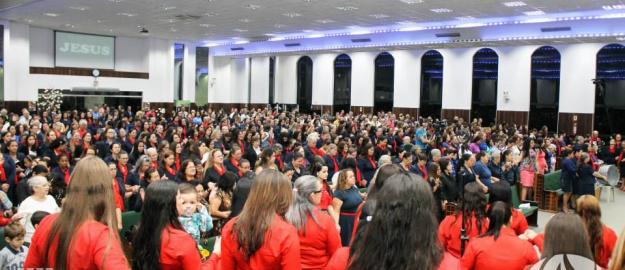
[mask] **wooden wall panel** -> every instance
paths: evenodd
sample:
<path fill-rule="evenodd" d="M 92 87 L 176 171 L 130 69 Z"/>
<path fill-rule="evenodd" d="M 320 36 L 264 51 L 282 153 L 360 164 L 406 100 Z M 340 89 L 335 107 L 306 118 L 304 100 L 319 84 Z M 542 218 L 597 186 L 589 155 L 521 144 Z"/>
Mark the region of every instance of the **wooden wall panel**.
<path fill-rule="evenodd" d="M 574 113 L 559 113 L 558 128 L 558 133 L 577 134 L 585 136 L 590 134 L 593 129 L 594 114 Z"/>
<path fill-rule="evenodd" d="M 419 113 L 419 108 L 406 108 L 394 107 L 393 109 L 393 113 L 398 114 L 410 115 L 412 117 L 418 117 Z"/>
<path fill-rule="evenodd" d="M 333 106 L 329 105 L 312 105 L 312 109 L 315 113 L 316 112 L 323 114 L 332 114 L 333 112 Z"/>
<path fill-rule="evenodd" d="M 496 121 L 498 124 L 501 123 L 505 123 L 521 125 L 528 125 L 529 117 L 529 112 L 521 111 L 497 111 L 496 116 Z"/>
<path fill-rule="evenodd" d="M 91 77 L 93 69 L 89 68 L 78 68 L 56 67 L 30 67 L 30 74 L 39 74 L 60 75 L 83 76 L 87 76 Z M 102 69 L 104 70 L 100 70 L 100 77 L 111 77 L 124 78 L 145 79 L 149 79 L 149 73 L 137 72 L 127 72 L 111 70 L 106 70 Z"/>
<path fill-rule="evenodd" d="M 462 118 L 465 122 L 470 122 L 470 110 L 458 109 L 442 109 L 441 115 L 441 119 L 452 120 L 456 117 Z"/>
<path fill-rule="evenodd" d="M 351 106 L 351 111 L 355 113 L 353 114 L 369 114 L 373 113 L 373 107 L 367 106 Z"/>
<path fill-rule="evenodd" d="M 24 108 L 29 108 L 29 102 L 27 101 L 4 101 L 0 103 L 1 104 L 0 108 L 4 108 L 5 109 L 10 113 L 16 113 L 21 114 L 21 110 Z"/>

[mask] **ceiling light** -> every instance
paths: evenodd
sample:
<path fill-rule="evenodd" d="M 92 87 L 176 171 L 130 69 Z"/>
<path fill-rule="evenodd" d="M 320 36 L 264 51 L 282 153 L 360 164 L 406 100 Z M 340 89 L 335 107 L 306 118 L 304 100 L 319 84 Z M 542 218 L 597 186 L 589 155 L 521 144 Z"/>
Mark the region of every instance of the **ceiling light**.
<path fill-rule="evenodd" d="M 467 23 L 463 24 L 460 24 L 455 27 L 459 28 L 470 28 L 481 27 L 487 25 L 484 23 Z"/>
<path fill-rule="evenodd" d="M 174 6 L 166 6 L 162 8 L 162 9 L 166 11 L 176 9 L 176 7 Z"/>
<path fill-rule="evenodd" d="M 281 15 L 292 18 L 296 17 L 300 17 L 301 15 L 300 13 L 290 12 L 289 13 L 285 13 Z"/>
<path fill-rule="evenodd" d="M 456 17 L 457 20 L 472 20 L 476 18 L 472 16 L 459 16 L 461 17 Z"/>
<path fill-rule="evenodd" d="M 173 32 L 177 32 L 178 30 L 174 28 L 170 28 L 170 31 Z"/>
<path fill-rule="evenodd" d="M 89 7 L 77 6 L 70 6 L 69 9 L 81 11 L 85 11 L 89 9 Z"/>
<path fill-rule="evenodd" d="M 507 2 L 501 3 L 504 5 L 508 7 L 517 7 L 526 6 L 527 4 L 521 1 L 513 1 L 511 2 Z"/>
<path fill-rule="evenodd" d="M 427 28 L 420 26 L 413 26 L 411 27 L 403 27 L 399 29 L 399 31 L 404 32 L 417 31 L 424 30 Z"/>
<path fill-rule="evenodd" d="M 336 7 L 336 9 L 344 11 L 353 11 L 358 10 L 358 8 L 353 6 L 338 6 L 340 7 Z"/>
<path fill-rule="evenodd" d="M 402 2 L 408 4 L 416 4 L 423 3 L 423 0 L 399 0 Z"/>
<path fill-rule="evenodd" d="M 283 37 L 272 37 L 274 38 L 270 38 L 269 41 L 281 41 L 286 39 Z"/>
<path fill-rule="evenodd" d="M 389 16 L 385 14 L 372 14 L 368 16 L 372 17 L 376 19 L 379 19 L 388 18 Z"/>
<path fill-rule="evenodd" d="M 252 21 L 251 20 L 247 18 L 242 18 L 244 19 L 240 19 L 239 21 L 244 23 L 248 23 Z"/>
<path fill-rule="evenodd" d="M 258 9 L 262 6 L 253 4 L 249 4 L 245 7 L 252 10 L 254 10 Z"/>
<path fill-rule="evenodd" d="M 625 13 L 615 13 L 611 14 L 607 14 L 598 16 L 597 18 L 602 19 L 610 19 L 625 18 Z"/>
<path fill-rule="evenodd" d="M 616 40 L 623 41 L 625 41 L 625 37 L 617 37 Z"/>
<path fill-rule="evenodd" d="M 34 21 L 31 19 L 25 18 L 24 21 L 26 21 L 27 23 L 31 23 Z"/>
<path fill-rule="evenodd" d="M 625 9 L 625 5 L 621 4 L 616 4 L 618 5 L 605 5 L 601 7 L 605 10 L 620 10 Z"/>
<path fill-rule="evenodd" d="M 453 10 L 446 8 L 439 8 L 435 9 L 429 9 L 433 12 L 438 13 L 449 13 L 453 11 Z"/>
<path fill-rule="evenodd" d="M 521 21 L 521 23 L 543 23 L 556 21 L 556 19 L 550 18 L 538 18 L 534 19 L 530 19 Z"/>
<path fill-rule="evenodd" d="M 536 11 L 531 11 L 523 12 L 525 15 L 530 16 L 534 16 L 545 15 L 545 12 L 541 10 L 534 10 Z"/>
<path fill-rule="evenodd" d="M 63 26 L 67 28 L 74 28 L 75 26 L 71 24 L 64 24 Z"/>
<path fill-rule="evenodd" d="M 274 27 L 277 28 L 282 28 L 286 26 L 287 25 L 281 24 L 274 24 Z"/>
<path fill-rule="evenodd" d="M 316 22 L 324 24 L 332 23 L 336 21 L 329 19 L 323 19 L 321 20 L 316 20 Z"/>
<path fill-rule="evenodd" d="M 206 12 L 208 13 L 204 13 L 203 15 L 209 17 L 217 16 L 218 14 L 219 13 L 210 12 Z"/>
<path fill-rule="evenodd" d="M 233 31 L 243 33 L 241 32 L 246 32 L 249 30 L 243 29 L 235 28 L 237 29 L 233 29 Z"/>
<path fill-rule="evenodd" d="M 57 17 L 60 15 L 56 13 L 43 13 L 43 15 L 50 17 Z"/>
<path fill-rule="evenodd" d="M 118 13 L 116 14 L 120 16 L 133 17 L 137 15 L 137 14 L 132 13 L 120 12 L 122 13 Z"/>
<path fill-rule="evenodd" d="M 234 44 L 246 44 L 250 42 L 247 40 L 242 40 L 234 42 Z"/>
<path fill-rule="evenodd" d="M 109 2 L 120 3 L 124 1 L 125 0 L 108 0 Z"/>
<path fill-rule="evenodd" d="M 206 28 L 213 27 L 215 26 L 211 24 L 199 24 L 198 26 Z"/>
<path fill-rule="evenodd" d="M 315 34 L 311 34 L 306 36 L 306 38 L 320 38 L 325 36 L 325 35 L 321 33 L 317 33 Z"/>

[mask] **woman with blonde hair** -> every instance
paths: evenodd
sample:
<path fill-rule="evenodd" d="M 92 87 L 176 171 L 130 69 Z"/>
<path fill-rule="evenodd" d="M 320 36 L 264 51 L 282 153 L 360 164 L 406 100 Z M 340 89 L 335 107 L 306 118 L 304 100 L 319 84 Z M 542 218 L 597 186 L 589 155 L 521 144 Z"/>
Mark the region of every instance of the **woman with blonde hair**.
<path fill-rule="evenodd" d="M 355 175 L 353 170 L 349 169 L 340 170 L 339 172 L 337 187 L 333 194 L 332 206 L 335 211 L 335 220 L 338 220 L 338 224 L 340 227 L 341 242 L 343 246 L 347 246 L 350 244 L 358 208 L 363 201 L 364 195 L 359 192 L 355 185 Z"/>
<path fill-rule="evenodd" d="M 603 268 L 607 268 L 609 260 L 617 240 L 616 233 L 610 228 L 601 223 L 601 211 L 599 202 L 596 197 L 589 195 L 584 195 L 577 199 L 577 213 L 581 218 L 585 226 L 588 233 L 591 250 L 597 264 L 598 265 Z"/>
<path fill-rule="evenodd" d="M 209 157 L 205 171 L 204 180 L 204 184 L 214 183 L 213 185 L 218 182 L 219 178 L 225 174 L 226 170 L 224 163 L 224 155 L 220 149 L 214 149 L 209 152 Z"/>
<path fill-rule="evenodd" d="M 624 270 L 625 268 L 625 228 L 621 233 L 620 238 L 619 236 L 618 241 L 615 249 L 612 255 L 611 262 L 609 269 L 610 270 Z"/>
<path fill-rule="evenodd" d="M 122 249 L 117 230 L 118 226 L 115 213 L 115 207 L 109 170 L 107 166 L 101 159 L 94 157 L 86 157 L 78 162 L 68 187 L 66 199 L 60 214 L 52 214 L 42 220 L 33 237 L 24 268 L 85 269 L 130 269 Z"/>
<path fill-rule="evenodd" d="M 293 201 L 293 193 L 290 181 L 282 174 L 275 170 L 263 170 L 254 180 L 246 203 L 240 215 L 228 222 L 223 228 L 221 244 L 221 269 L 227 270 L 232 269 L 283 269 L 288 270 L 301 269 L 299 237 L 296 228 L 286 222 L 284 217 Z"/>

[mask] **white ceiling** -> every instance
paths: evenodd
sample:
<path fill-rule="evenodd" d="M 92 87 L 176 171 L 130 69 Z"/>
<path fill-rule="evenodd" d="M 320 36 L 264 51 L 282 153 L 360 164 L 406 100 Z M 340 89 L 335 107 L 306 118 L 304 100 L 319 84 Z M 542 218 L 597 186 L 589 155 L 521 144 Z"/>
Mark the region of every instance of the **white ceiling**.
<path fill-rule="evenodd" d="M 128 36 L 141 36 L 139 31 L 143 26 L 150 31 L 149 36 L 161 38 L 197 41 L 225 40 L 239 37 L 254 40 L 265 38 L 267 34 L 282 34 L 298 32 L 337 30 L 355 26 L 366 27 L 397 24 L 404 21 L 421 22 L 448 21 L 469 18 L 479 18 L 523 16 L 524 12 L 541 11 L 547 14 L 594 10 L 603 10 L 605 6 L 617 5 L 616 9 L 625 8 L 624 1 L 614 0 L 523 0 L 525 6 L 507 7 L 503 2 L 517 2 L 512 0 L 250 0 L 3 0 L 12 4 L 7 6 L 0 5 L 0 18 L 26 23 L 36 26 L 79 32 Z M 451 11 L 438 13 L 431 10 L 447 9 Z"/>

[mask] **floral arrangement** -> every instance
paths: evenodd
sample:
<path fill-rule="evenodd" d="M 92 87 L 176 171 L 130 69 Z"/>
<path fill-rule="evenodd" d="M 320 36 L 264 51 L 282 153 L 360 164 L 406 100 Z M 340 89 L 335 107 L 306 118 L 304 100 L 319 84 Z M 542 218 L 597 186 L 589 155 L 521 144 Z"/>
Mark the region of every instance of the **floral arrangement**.
<path fill-rule="evenodd" d="M 62 99 L 63 95 L 60 89 L 44 89 L 39 91 L 38 99 L 36 105 L 39 111 L 56 111 L 60 110 L 60 107 L 62 103 Z"/>

